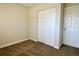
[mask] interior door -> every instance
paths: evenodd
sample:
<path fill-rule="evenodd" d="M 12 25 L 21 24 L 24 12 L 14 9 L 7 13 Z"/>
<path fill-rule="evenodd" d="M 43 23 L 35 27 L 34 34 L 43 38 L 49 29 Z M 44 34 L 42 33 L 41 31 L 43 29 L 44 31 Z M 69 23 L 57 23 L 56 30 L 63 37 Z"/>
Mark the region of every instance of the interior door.
<path fill-rule="evenodd" d="M 55 37 L 55 22 L 56 18 L 55 20 L 56 16 L 56 12 L 55 8 L 53 8 L 44 10 L 38 12 L 38 40 L 43 43 L 53 46 L 53 44 Z"/>
<path fill-rule="evenodd" d="M 63 39 L 64 44 L 66 44 L 74 47 L 78 47 L 79 49 L 79 6 L 74 6 L 72 7 L 66 8 L 65 11 L 65 16 L 64 29 L 64 41 Z"/>

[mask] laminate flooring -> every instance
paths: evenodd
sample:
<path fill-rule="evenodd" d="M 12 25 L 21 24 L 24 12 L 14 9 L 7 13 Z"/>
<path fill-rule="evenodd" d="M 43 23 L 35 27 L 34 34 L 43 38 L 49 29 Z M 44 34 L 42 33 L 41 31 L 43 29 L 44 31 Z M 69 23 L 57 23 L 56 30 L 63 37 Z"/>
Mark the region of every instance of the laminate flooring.
<path fill-rule="evenodd" d="M 0 49 L 0 56 L 79 56 L 79 49 L 77 48 L 72 47 L 70 46 L 64 45 L 63 44 L 59 50 L 52 47 L 48 45 L 44 44 L 40 42 L 36 42 L 31 40 L 29 40 L 13 45 L 3 48 Z"/>

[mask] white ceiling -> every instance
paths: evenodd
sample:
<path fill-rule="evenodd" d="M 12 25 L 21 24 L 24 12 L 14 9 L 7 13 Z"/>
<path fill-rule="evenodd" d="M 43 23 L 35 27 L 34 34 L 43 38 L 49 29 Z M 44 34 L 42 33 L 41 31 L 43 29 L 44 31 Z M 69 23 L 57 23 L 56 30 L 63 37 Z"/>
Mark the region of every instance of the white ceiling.
<path fill-rule="evenodd" d="M 31 7 L 32 6 L 40 4 L 38 3 L 21 3 L 21 5 L 23 5 L 27 7 Z"/>

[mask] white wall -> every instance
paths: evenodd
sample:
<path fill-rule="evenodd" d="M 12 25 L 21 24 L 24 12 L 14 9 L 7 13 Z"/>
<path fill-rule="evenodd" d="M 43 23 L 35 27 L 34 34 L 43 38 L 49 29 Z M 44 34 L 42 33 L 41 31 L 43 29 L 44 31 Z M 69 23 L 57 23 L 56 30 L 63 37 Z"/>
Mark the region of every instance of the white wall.
<path fill-rule="evenodd" d="M 37 12 L 44 9 L 52 8 L 56 8 L 57 12 L 57 16 L 55 17 L 57 17 L 56 21 L 57 19 L 56 26 L 56 33 L 57 31 L 56 35 L 56 39 L 54 40 L 55 46 L 54 44 L 55 48 L 59 48 L 59 47 L 61 44 L 60 45 L 61 41 L 61 34 L 59 33 L 63 32 L 59 30 L 63 27 L 59 27 L 61 26 L 60 22 L 61 24 L 61 7 L 62 9 L 61 4 L 58 4 L 54 3 L 56 4 L 52 3 L 46 4 L 48 3 L 45 4 L 40 4 L 29 8 L 29 38 L 31 38 L 33 40 L 37 41 L 38 39 L 37 35 L 38 33 L 37 29 L 38 25 L 37 20 Z"/>
<path fill-rule="evenodd" d="M 27 16 L 27 8 L 23 6 L 16 4 L 0 4 L 0 46 L 8 44 L 22 40 L 27 38 L 27 31 L 28 33 L 27 28 L 27 19 L 28 21 Z"/>

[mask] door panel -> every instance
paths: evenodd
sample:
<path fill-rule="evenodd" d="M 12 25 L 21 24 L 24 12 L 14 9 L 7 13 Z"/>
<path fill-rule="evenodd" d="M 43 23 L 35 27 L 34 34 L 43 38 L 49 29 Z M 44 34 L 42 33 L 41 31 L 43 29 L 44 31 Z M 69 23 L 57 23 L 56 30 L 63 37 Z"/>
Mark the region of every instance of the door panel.
<path fill-rule="evenodd" d="M 55 8 L 50 8 L 52 9 L 49 9 L 41 11 L 38 12 L 38 39 L 39 41 L 49 45 L 53 46 L 53 44 L 55 37 L 55 22 L 56 18 L 55 20 L 56 16 L 56 12 Z"/>
<path fill-rule="evenodd" d="M 66 44 L 74 47 L 78 47 L 79 49 L 79 6 L 73 6 L 75 7 L 66 8 L 65 11 L 65 16 L 64 29 L 65 27 L 64 34 L 64 41 L 63 39 L 64 44 Z"/>

